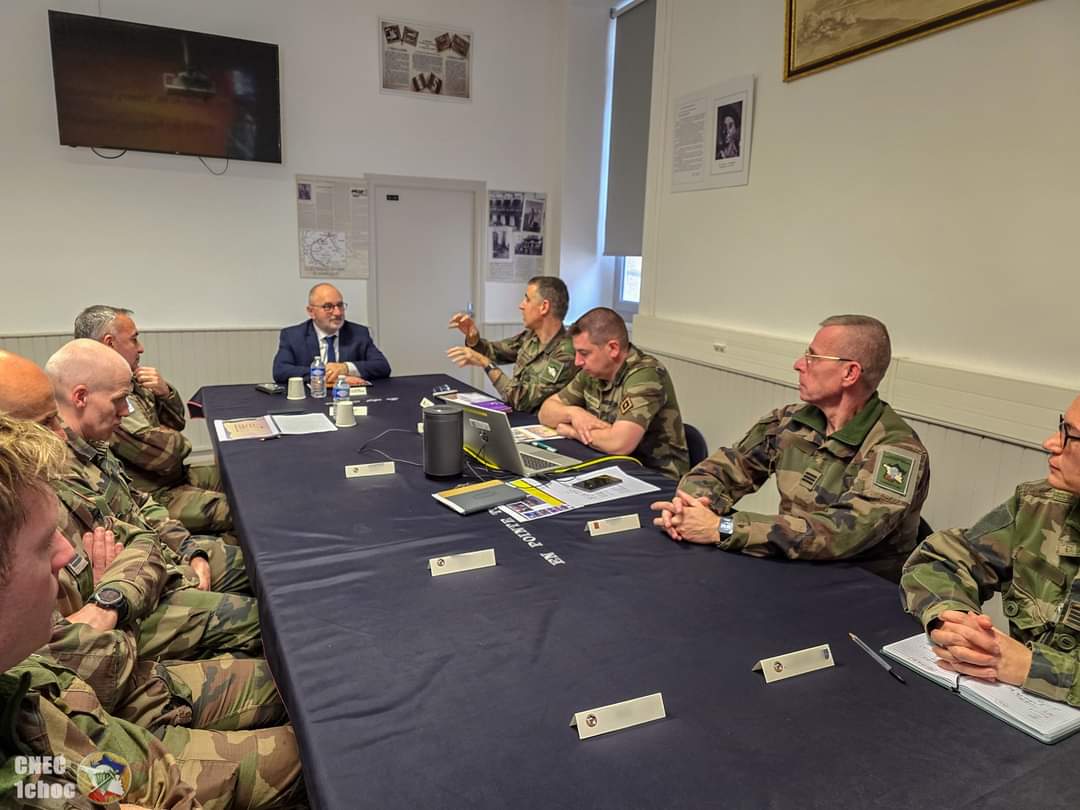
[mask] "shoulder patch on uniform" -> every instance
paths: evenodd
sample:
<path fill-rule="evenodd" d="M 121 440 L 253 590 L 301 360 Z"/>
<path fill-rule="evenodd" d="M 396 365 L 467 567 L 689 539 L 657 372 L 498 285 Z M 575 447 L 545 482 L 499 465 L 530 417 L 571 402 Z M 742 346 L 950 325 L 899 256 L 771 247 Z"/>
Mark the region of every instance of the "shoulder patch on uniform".
<path fill-rule="evenodd" d="M 556 361 L 550 361 L 544 371 L 544 377 L 554 382 L 558 379 L 565 367 L 565 363 L 560 363 Z"/>
<path fill-rule="evenodd" d="M 885 446 L 877 449 L 871 488 L 888 495 L 910 502 L 914 493 L 921 465 L 919 456 L 909 451 L 894 447 Z"/>
<path fill-rule="evenodd" d="M 629 412 L 633 407 L 632 401 L 630 397 L 625 397 L 621 402 L 619 407 L 619 411 L 621 415 Z"/>

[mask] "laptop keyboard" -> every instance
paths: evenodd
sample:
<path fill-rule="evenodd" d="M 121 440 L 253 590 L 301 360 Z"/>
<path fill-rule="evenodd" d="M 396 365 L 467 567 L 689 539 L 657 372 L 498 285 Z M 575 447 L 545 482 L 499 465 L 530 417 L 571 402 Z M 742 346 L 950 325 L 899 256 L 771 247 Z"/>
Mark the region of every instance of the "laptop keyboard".
<path fill-rule="evenodd" d="M 528 455 L 523 453 L 521 455 L 522 462 L 525 467 L 529 469 L 538 470 L 544 469 L 551 466 L 552 462 L 535 456 Z"/>

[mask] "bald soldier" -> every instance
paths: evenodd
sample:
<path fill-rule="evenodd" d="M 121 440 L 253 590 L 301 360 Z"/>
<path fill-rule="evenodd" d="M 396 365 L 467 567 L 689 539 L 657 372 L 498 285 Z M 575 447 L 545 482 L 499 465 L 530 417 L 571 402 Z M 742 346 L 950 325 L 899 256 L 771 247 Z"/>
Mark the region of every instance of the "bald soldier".
<path fill-rule="evenodd" d="M 981 679 L 1012 684 L 1038 696 L 1080 707 L 1080 396 L 1059 419 L 1058 429 L 1042 445 L 1050 453 L 1047 478 L 1020 484 L 1009 499 L 967 529 L 951 529 L 933 534 L 921 543 L 905 564 L 900 586 L 905 607 L 927 630 L 940 666 L 948 670 Z M 997 630 L 980 608 L 995 592 L 1001 592 L 1003 611 L 1008 621 L 1008 634 Z"/>
<path fill-rule="evenodd" d="M 525 329 L 513 337 L 497 341 L 483 340 L 471 315 L 457 313 L 451 319 L 448 327 L 460 330 L 465 337 L 465 346 L 450 347 L 446 354 L 459 368 L 468 365 L 482 368 L 502 399 L 515 410 L 531 412 L 537 410 L 548 396 L 564 388 L 577 373 L 572 341 L 563 323 L 569 304 L 569 294 L 564 282 L 557 277 L 537 276 L 530 279 L 519 307 Z M 498 363 L 514 363 L 512 375 L 503 374 Z"/>
<path fill-rule="evenodd" d="M 754 556 L 777 556 L 803 560 L 848 560 L 897 582 L 901 565 L 916 543 L 921 508 L 929 489 L 928 455 L 916 432 L 875 393 L 891 361 L 891 343 L 885 325 L 870 316 L 842 315 L 826 319 L 803 354 L 795 362 L 802 404 L 792 404 L 764 416 L 734 448 L 722 448 L 685 475 L 672 499 L 651 505 L 661 515 L 654 520 L 673 540 L 709 544 Z M 760 488 L 774 472 L 781 500 L 778 514 L 762 514 L 734 509 L 738 499 Z"/>
<path fill-rule="evenodd" d="M 539 413 L 540 421 L 566 437 L 575 439 L 606 454 L 632 455 L 644 464 L 673 478 L 683 475 L 690 465 L 684 429 L 673 384 L 665 368 L 653 357 L 640 351 L 630 343 L 624 320 L 612 309 L 601 307 L 586 312 L 570 329 L 578 373 L 566 387 L 546 399 Z"/>
<path fill-rule="evenodd" d="M 367 327 L 345 320 L 347 306 L 340 291 L 330 283 L 319 283 L 310 288 L 306 310 L 310 320 L 281 330 L 278 349 L 273 361 L 273 377 L 276 382 L 285 383 L 291 377 L 309 378 L 310 365 L 315 355 L 319 355 L 326 366 L 326 384 L 331 387 L 342 373 L 353 386 L 391 376 L 390 363 L 374 343 Z"/>
<path fill-rule="evenodd" d="M 218 469 L 212 464 L 189 466 L 184 463 L 191 451 L 191 443 L 182 433 L 186 423 L 184 402 L 175 388 L 168 383 L 154 367 L 140 365 L 144 350 L 132 310 L 95 304 L 83 310 L 74 322 L 74 337 L 96 340 L 113 349 L 129 364 L 133 378 L 133 388 L 128 400 L 129 412 L 109 439 L 112 451 L 123 464 L 135 487 L 149 494 L 192 532 L 219 534 L 232 531 L 233 526 L 230 510 Z"/>
<path fill-rule="evenodd" d="M 238 549 L 223 546 L 218 540 L 190 541 L 185 530 L 144 494 L 138 504 L 105 441 L 119 418 L 130 382 L 130 371 L 118 354 L 91 340 L 68 343 L 51 361 L 61 389 L 68 373 L 91 381 L 74 385 L 66 392 L 68 424 L 59 417 L 52 382 L 31 361 L 0 351 L 0 412 L 47 426 L 68 443 L 70 451 L 62 476 L 53 482 L 62 506 L 58 514 L 60 529 L 77 551 L 59 577 L 62 588 L 56 607 L 73 622 L 86 623 L 102 631 L 118 627 L 136 630 L 141 658 L 188 658 L 229 651 L 256 654 L 261 648 L 256 601 L 246 595 L 215 592 L 209 588 L 246 590 L 246 579 L 237 574 L 227 575 L 228 568 L 243 564 Z M 100 555 L 108 553 L 99 540 L 86 547 L 83 540 L 87 533 L 109 529 L 124 549 L 110 561 L 104 577 L 95 582 L 92 570 Z M 162 520 L 165 536 L 175 543 L 176 549 L 164 545 L 158 532 L 145 520 L 139 503 L 152 515 Z"/>
<path fill-rule="evenodd" d="M 60 572 L 72 560 L 73 550 L 55 526 L 56 500 L 48 481 L 63 471 L 65 451 L 62 441 L 35 423 L 0 416 L 0 716 L 6 719 L 0 733 L 0 806 L 53 806 L 86 810 L 119 800 L 121 810 L 148 808 L 263 808 L 294 800 L 301 794 L 300 766 L 294 737 L 264 661 L 221 658 L 203 662 L 165 666 L 136 660 L 131 635 L 122 631 L 97 631 L 86 625 L 72 625 L 52 615 Z M 64 771 L 37 776 L 19 773 L 17 757 L 63 757 Z M 82 766 L 110 769 L 104 800 L 89 801 L 87 785 L 80 780 Z"/>

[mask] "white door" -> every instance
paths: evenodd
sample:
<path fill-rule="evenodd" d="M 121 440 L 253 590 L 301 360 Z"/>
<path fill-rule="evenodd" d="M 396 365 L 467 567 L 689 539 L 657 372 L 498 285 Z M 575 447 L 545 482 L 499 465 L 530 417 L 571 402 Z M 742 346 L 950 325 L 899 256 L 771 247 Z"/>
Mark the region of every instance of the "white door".
<path fill-rule="evenodd" d="M 376 293 L 375 298 L 378 328 L 378 345 L 388 357 L 394 376 L 445 372 L 469 383 L 472 375 L 468 370 L 458 370 L 446 357 L 446 349 L 464 339 L 458 330 L 447 330 L 447 322 L 455 312 L 462 311 L 473 302 L 474 232 L 474 193 L 469 191 L 375 185 L 373 189 Z"/>

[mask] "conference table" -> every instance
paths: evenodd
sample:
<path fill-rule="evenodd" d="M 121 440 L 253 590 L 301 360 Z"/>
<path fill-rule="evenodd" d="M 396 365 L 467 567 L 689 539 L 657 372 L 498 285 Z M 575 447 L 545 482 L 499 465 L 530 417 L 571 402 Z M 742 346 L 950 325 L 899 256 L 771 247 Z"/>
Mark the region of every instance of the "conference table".
<path fill-rule="evenodd" d="M 758 559 L 671 540 L 651 526 L 650 494 L 588 507 L 511 527 L 491 512 L 459 516 L 429 496 L 463 481 L 431 481 L 415 463 L 422 462 L 421 398 L 451 378 L 434 375 L 381 380 L 356 402 L 368 408 L 352 429 L 266 441 L 214 442 L 260 607 L 265 652 L 296 730 L 312 807 L 329 808 L 1065 807 L 1080 804 L 1080 735 L 1047 747 L 903 667 L 903 686 L 848 640 L 853 631 L 874 648 L 919 632 L 917 624 L 902 612 L 895 585 L 853 566 Z M 573 713 L 658 692 L 662 693 L 667 718 L 585 741 L 569 723 Z M 326 412 L 326 401 L 290 402 L 237 385 L 203 388 L 199 396 L 208 420 L 248 417 L 294 408 Z M 751 668 L 761 659 L 828 643 L 836 666 L 771 684 Z M 488 548 L 495 549 L 496 567 L 432 578 L 429 559 Z M 642 528 L 596 538 L 584 531 L 588 520 L 632 513 L 640 515 Z M 385 460 L 375 449 L 397 460 L 395 474 L 346 479 L 344 466 Z M 624 465 L 624 470 L 671 493 L 674 483 L 653 471 Z M 557 449 L 585 458 L 594 453 L 563 440 Z M 536 417 L 514 414 L 514 424 L 534 422 Z"/>

